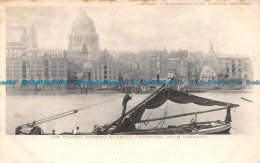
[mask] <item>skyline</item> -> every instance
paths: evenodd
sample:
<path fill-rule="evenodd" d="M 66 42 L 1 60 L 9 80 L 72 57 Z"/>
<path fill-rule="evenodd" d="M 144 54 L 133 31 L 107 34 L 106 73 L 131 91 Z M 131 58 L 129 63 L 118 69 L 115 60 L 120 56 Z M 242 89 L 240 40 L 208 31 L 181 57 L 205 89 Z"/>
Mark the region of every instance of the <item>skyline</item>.
<path fill-rule="evenodd" d="M 255 36 L 258 32 L 257 25 L 252 25 L 252 23 L 256 24 L 257 21 L 251 21 L 258 18 L 252 12 L 243 10 L 233 9 L 232 13 L 228 12 L 229 7 L 224 8 L 207 6 L 203 8 L 171 6 L 169 7 L 145 7 L 147 6 L 123 7 L 119 9 L 117 7 L 86 7 L 87 14 L 94 22 L 96 31 L 99 35 L 100 41 L 99 45 L 101 49 L 105 49 L 119 51 L 127 51 L 136 52 L 146 50 L 161 50 L 165 48 L 169 51 L 182 49 L 183 50 L 208 52 L 211 42 L 213 42 L 215 52 L 225 54 L 251 54 L 255 55 L 257 52 L 258 40 Z M 39 48 L 68 49 L 68 37 L 73 21 L 80 14 L 80 7 L 7 7 L 7 41 L 19 41 L 22 30 L 25 26 L 28 30 L 33 23 L 38 35 Z M 189 12 L 184 12 L 188 10 L 189 8 Z"/>

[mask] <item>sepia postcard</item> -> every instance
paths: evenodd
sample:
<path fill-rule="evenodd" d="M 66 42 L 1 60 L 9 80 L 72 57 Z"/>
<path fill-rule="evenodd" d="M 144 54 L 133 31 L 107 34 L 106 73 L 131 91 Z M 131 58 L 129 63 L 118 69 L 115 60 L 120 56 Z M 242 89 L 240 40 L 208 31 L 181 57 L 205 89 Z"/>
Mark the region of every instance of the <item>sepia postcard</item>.
<path fill-rule="evenodd" d="M 259 101 L 260 83 L 260 0 L 131 0 L 127 1 L 103 0 L 19 1 L 0 1 L 0 157 L 0 162 L 122 162 L 254 162 L 260 162 L 260 105 Z"/>

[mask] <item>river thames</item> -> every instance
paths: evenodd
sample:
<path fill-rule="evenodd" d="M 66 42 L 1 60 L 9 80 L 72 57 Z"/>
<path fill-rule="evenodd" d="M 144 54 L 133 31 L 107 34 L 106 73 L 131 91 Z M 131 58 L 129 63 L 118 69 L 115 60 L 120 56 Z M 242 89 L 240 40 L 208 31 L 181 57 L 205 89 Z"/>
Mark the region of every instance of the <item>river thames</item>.
<path fill-rule="evenodd" d="M 65 117 L 44 123 L 39 125 L 44 131 L 46 133 L 51 133 L 54 129 L 57 134 L 64 132 L 70 132 L 78 126 L 80 127 L 79 132 L 92 132 L 95 125 L 103 125 L 114 119 L 120 115 L 122 110 L 122 101 L 124 94 L 122 93 L 104 93 L 100 94 L 95 94 L 79 95 L 75 94 L 61 95 L 6 95 L 6 134 L 14 135 L 15 128 L 20 125 L 52 116 L 56 114 L 89 106 L 94 105 L 98 103 L 102 103 L 93 107 L 78 112 L 78 113 Z M 241 106 L 231 110 L 232 120 L 232 128 L 229 134 L 253 134 L 257 130 L 257 123 L 259 115 L 259 110 L 256 103 L 252 103 L 241 99 L 241 97 L 252 100 L 256 99 L 253 92 L 247 91 L 235 91 L 227 92 L 215 92 L 193 93 L 192 94 L 211 99 L 238 104 Z M 150 110 L 146 110 L 142 118 L 142 119 L 153 118 L 178 114 L 201 111 L 215 108 L 219 108 L 219 106 L 202 106 L 194 104 L 179 104 L 168 101 L 165 104 L 158 108 Z M 137 127 L 147 128 L 152 127 L 158 127 L 172 125 L 177 125 L 190 123 L 190 120 L 195 116 L 191 116 L 181 117 L 173 119 L 168 119 L 163 122 L 158 121 L 145 124 L 138 124 Z M 222 111 L 212 112 L 198 115 L 198 122 L 204 121 L 223 120 L 225 119 L 226 111 Z M 149 95 L 150 94 L 133 94 L 133 99 L 128 102 L 128 109 L 136 104 Z M 115 99 L 105 103 L 103 102 L 114 98 Z"/>

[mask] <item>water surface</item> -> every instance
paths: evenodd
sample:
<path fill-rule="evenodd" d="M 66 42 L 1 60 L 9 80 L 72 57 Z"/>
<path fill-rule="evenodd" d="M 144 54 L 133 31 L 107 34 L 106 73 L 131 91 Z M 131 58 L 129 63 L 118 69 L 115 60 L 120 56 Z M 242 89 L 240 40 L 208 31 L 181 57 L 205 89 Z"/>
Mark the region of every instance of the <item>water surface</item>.
<path fill-rule="evenodd" d="M 103 125 L 121 114 L 123 93 L 116 93 L 110 94 L 106 93 L 106 94 L 71 95 L 8 95 L 6 98 L 6 116 L 7 126 L 6 130 L 7 134 L 14 134 L 15 128 L 20 125 L 47 117 L 67 111 L 81 108 L 103 102 L 110 99 L 118 97 L 117 99 L 83 110 L 75 114 L 59 119 L 41 124 L 40 126 L 44 131 L 46 133 L 51 133 L 53 129 L 58 133 L 67 132 L 71 132 L 75 127 L 80 126 L 80 132 L 89 132 L 93 131 L 93 125 Z M 203 93 L 192 93 L 199 96 L 217 100 L 240 104 L 240 107 L 236 109 L 232 109 L 232 128 L 230 132 L 232 134 L 250 134 L 255 131 L 257 116 L 260 114 L 254 104 L 241 99 L 241 97 L 253 99 L 253 92 L 207 92 Z M 219 108 L 219 106 L 207 107 L 194 104 L 178 104 L 168 101 L 159 108 L 151 110 L 146 110 L 142 119 L 161 117 L 167 115 L 181 114 L 185 113 L 211 109 L 215 108 Z M 190 119 L 195 116 L 188 116 L 172 119 L 168 119 L 163 122 L 158 121 L 144 124 L 137 125 L 137 127 L 158 127 L 170 125 L 177 125 L 186 123 L 190 123 Z M 226 110 L 198 115 L 198 121 L 225 120 Z M 128 102 L 128 108 L 129 108 L 149 95 L 147 94 L 134 94 L 132 100 Z"/>

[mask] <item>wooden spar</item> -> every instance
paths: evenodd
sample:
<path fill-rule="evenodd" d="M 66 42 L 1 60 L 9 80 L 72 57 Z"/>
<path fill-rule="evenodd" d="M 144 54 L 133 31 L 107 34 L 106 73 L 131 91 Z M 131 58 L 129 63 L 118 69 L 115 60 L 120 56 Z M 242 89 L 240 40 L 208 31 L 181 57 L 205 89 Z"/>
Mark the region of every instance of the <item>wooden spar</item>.
<path fill-rule="evenodd" d="M 196 114 L 200 114 L 204 113 L 217 111 L 227 109 L 227 107 L 223 107 L 221 108 L 220 108 L 209 110 L 202 111 L 196 112 L 194 112 L 182 114 L 177 115 L 169 116 L 158 118 L 143 120 L 142 120 L 136 123 L 148 122 L 151 121 L 155 121 L 159 120 L 168 119 L 179 117 L 191 115 L 194 115 L 196 113 Z"/>
<path fill-rule="evenodd" d="M 240 98 L 246 101 L 251 102 L 253 103 L 254 102 L 250 100 L 242 97 Z"/>
<path fill-rule="evenodd" d="M 24 124 L 20 126 L 24 129 L 25 128 L 31 128 L 42 123 L 43 123 L 54 120 L 60 118 L 73 114 L 77 113 L 79 111 L 75 110 L 70 110 L 72 111 L 69 111 L 55 115 L 50 117 L 35 121 L 25 124 Z"/>
<path fill-rule="evenodd" d="M 125 113 L 124 117 L 126 116 L 137 109 L 141 106 L 148 100 L 151 98 L 158 92 L 163 88 L 164 88 L 165 85 L 162 85 L 161 87 L 156 90 L 149 96 L 142 101 L 137 105 L 130 110 Z M 106 126 L 103 126 L 106 128 L 102 131 L 104 132 L 108 131 L 107 130 L 118 122 L 119 118 L 118 119 L 113 122 L 112 122 Z"/>

